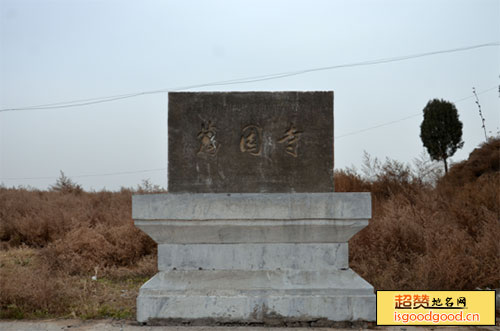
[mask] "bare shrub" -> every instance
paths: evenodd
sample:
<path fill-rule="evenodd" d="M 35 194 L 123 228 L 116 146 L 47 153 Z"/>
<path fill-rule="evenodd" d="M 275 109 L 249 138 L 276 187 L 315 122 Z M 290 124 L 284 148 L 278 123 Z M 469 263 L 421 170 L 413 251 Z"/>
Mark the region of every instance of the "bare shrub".
<path fill-rule="evenodd" d="M 448 176 L 443 177 L 442 182 L 446 182 L 448 184 L 456 186 L 460 186 L 470 182 L 474 181 L 486 173 L 492 173 L 500 171 L 500 137 L 490 138 L 488 142 L 484 143 L 478 148 L 474 149 L 471 153 L 468 159 L 453 165 Z"/>
<path fill-rule="evenodd" d="M 0 225 L 0 240 L 12 247 L 18 246 L 22 244 L 37 247 L 43 247 L 49 242 L 54 240 L 62 235 L 71 227 L 71 219 L 68 219 L 68 211 L 75 207 L 74 203 L 77 199 L 69 199 L 64 195 L 52 192 L 29 191 L 25 189 L 0 189 Z M 66 208 L 62 209 L 57 208 L 61 200 L 65 201 Z"/>
<path fill-rule="evenodd" d="M 345 170 L 336 170 L 334 174 L 334 183 L 336 192 L 369 192 L 372 186 L 352 169 L 347 169 Z"/>
<path fill-rule="evenodd" d="M 418 176 L 397 164 L 374 162 L 368 163 L 376 166 L 375 176 L 366 178 L 338 173 L 343 188 L 364 188 L 368 186 L 373 198 L 373 217 L 368 226 L 350 240 L 350 266 L 378 289 L 418 289 L 422 290 L 453 289 L 474 289 L 478 287 L 500 288 L 500 242 L 497 237 L 500 232 L 500 177 L 498 156 L 499 140 L 491 139 L 488 143 L 473 151 L 468 160 L 452 166 L 448 174 L 439 180 L 436 186 L 418 180 Z"/>
<path fill-rule="evenodd" d="M 50 190 L 63 193 L 68 193 L 81 194 L 83 191 L 82 187 L 71 180 L 70 178 L 66 177 L 63 171 L 60 171 L 60 177 L 57 179 L 56 184 L 51 186 Z"/>
<path fill-rule="evenodd" d="M 64 238 L 52 243 L 41 251 L 43 257 L 52 270 L 63 270 L 71 275 L 80 274 L 90 274 L 97 268 L 101 270 L 101 274 L 108 275 L 108 270 L 112 270 L 118 267 L 131 267 L 143 257 L 152 254 L 156 252 L 154 243 L 132 224 L 125 224 L 127 225 L 117 226 L 111 228 L 101 225 L 91 228 L 86 228 L 80 227 L 68 233 Z"/>
<path fill-rule="evenodd" d="M 100 273 L 96 281 L 87 276 L 70 276 L 63 272 L 56 272 L 50 269 L 34 248 L 19 247 L 0 252 L 0 318 L 45 318 L 54 317 L 105 318 L 109 317 L 121 319 L 125 318 L 132 319 L 135 315 L 135 302 L 139 287 L 155 272 L 144 267 L 144 265 L 150 265 L 151 256 L 143 257 L 133 268 L 123 268 L 124 273 L 114 279 L 104 278 Z M 139 274 L 133 275 L 129 272 L 133 269 L 139 270 Z M 137 276 L 142 272 L 151 273 L 147 276 Z"/>
<path fill-rule="evenodd" d="M 428 154 L 424 149 L 418 157 L 414 158 L 413 163 L 414 171 L 416 178 L 424 184 L 428 184 L 434 186 L 442 176 L 443 176 L 444 172 L 441 166 L 438 162 L 432 160 Z"/>
<path fill-rule="evenodd" d="M 350 266 L 377 289 L 409 289 L 414 290 L 496 288 L 500 287 L 500 221 L 499 158 L 500 138 L 495 138 L 473 151 L 468 160 L 452 166 L 448 174 L 436 181 L 422 179 L 426 166 L 419 170 L 393 160 L 380 161 L 368 158 L 363 176 L 352 169 L 335 171 L 335 189 L 341 192 L 372 192 L 373 217 L 368 226 L 350 240 Z M 156 259 L 156 243 L 135 227 L 131 218 L 131 197 L 135 190 L 123 189 L 119 192 L 75 192 L 70 190 L 42 191 L 0 187 L 0 267 L 0 317 L 20 317 L 25 311 L 32 317 L 47 314 L 62 316 L 69 314 L 86 317 L 113 316 L 133 316 L 135 297 L 139 285 L 157 272 Z M 153 193 L 163 191 L 147 182 L 137 189 L 141 193 Z M 127 297 L 116 305 L 106 305 L 125 293 Z M 90 277 L 97 274 L 99 281 L 91 281 Z"/>
<path fill-rule="evenodd" d="M 149 179 L 144 179 L 146 180 L 142 180 L 141 184 L 138 185 L 135 191 L 136 193 L 141 194 L 149 194 L 164 193 L 168 192 L 165 189 L 158 185 L 152 184 Z"/>
<path fill-rule="evenodd" d="M 456 208 L 461 203 L 455 200 L 450 204 L 435 192 L 425 192 L 410 201 L 402 195 L 394 196 L 383 204 L 383 215 L 372 220 L 370 225 L 350 240 L 351 267 L 357 271 L 378 289 L 417 289 L 422 290 L 455 289 L 474 289 L 478 287 L 498 287 L 500 283 L 500 244 L 495 234 L 500 233 L 500 225 L 497 218 L 498 211 L 486 210 L 479 205 L 470 213 L 464 213 L 469 206 L 462 206 L 451 214 L 449 208 Z M 468 228 L 459 223 L 471 217 L 481 217 L 476 221 L 475 236 L 470 235 Z M 471 216 L 479 211 L 481 215 Z M 462 213 L 462 217 L 457 216 Z"/>
<path fill-rule="evenodd" d="M 76 192 L 69 190 L 42 191 L 1 187 L 0 192 L 0 241 L 2 250 L 0 254 L 0 318 L 10 318 L 58 316 L 79 316 L 84 318 L 103 317 L 133 317 L 137 292 L 138 286 L 157 272 L 156 259 L 156 243 L 133 225 L 131 217 L 131 196 L 135 191 L 123 188 L 120 192 Z M 24 267 L 24 258 L 18 263 L 20 252 L 24 252 L 25 248 L 31 252 L 30 260 L 37 260 L 36 264 L 28 263 Z M 90 276 L 98 273 L 98 281 L 91 281 Z"/>
<path fill-rule="evenodd" d="M 156 245 L 153 240 L 135 227 L 131 218 L 131 201 L 132 191 L 124 189 L 119 192 L 82 192 L 78 194 L 71 192 L 56 192 L 30 191 L 23 189 L 10 189 L 0 188 L 0 239 L 5 247 L 16 247 L 23 245 L 43 249 L 39 251 L 45 259 L 52 270 L 63 271 L 72 274 L 91 273 L 96 266 L 103 270 L 132 266 L 144 256 L 156 253 Z"/>
<path fill-rule="evenodd" d="M 0 283 L 0 317 L 5 318 L 23 318 L 25 312 L 33 312 L 40 316 L 50 313 L 57 314 L 63 314 L 66 306 L 70 304 L 71 300 L 75 298 L 76 294 L 71 287 L 67 286 L 65 275 L 56 274 L 50 270 L 47 265 L 36 262 L 36 252 L 30 249 L 22 248 L 13 253 L 5 252 L 1 254 Z"/>

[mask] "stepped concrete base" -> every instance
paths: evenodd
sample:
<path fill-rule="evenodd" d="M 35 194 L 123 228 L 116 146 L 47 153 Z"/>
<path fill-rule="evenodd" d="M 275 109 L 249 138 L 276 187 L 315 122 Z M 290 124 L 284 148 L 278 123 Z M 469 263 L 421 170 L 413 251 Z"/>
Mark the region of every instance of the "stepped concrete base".
<path fill-rule="evenodd" d="M 208 270 L 281 270 L 290 269 L 295 270 L 299 269 L 306 270 L 336 270 L 348 268 L 348 243 L 294 244 L 290 243 L 272 244 L 244 244 L 158 244 L 158 262 L 159 270 L 197 270 L 201 269 Z"/>
<path fill-rule="evenodd" d="M 188 322 L 205 321 L 209 324 L 224 323 L 273 323 L 325 321 L 375 321 L 375 296 L 372 286 L 348 268 L 348 240 L 357 232 L 367 225 L 371 214 L 370 193 L 309 193 L 277 194 L 172 194 L 133 196 L 133 217 L 136 225 L 158 242 L 158 274 L 141 287 L 137 301 L 137 318 L 138 322 L 167 321 Z"/>
<path fill-rule="evenodd" d="M 284 271 L 222 271 L 218 270 L 186 271 L 170 271 L 158 273 L 141 288 L 137 301 L 137 321 L 146 322 L 151 319 L 167 319 L 187 321 L 201 319 L 212 319 L 220 322 L 261 323 L 271 319 L 282 322 L 299 320 L 304 322 L 322 319 L 332 321 L 351 321 L 358 320 L 371 321 L 375 320 L 375 298 L 373 287 L 352 271 L 348 269 L 334 272 Z"/>

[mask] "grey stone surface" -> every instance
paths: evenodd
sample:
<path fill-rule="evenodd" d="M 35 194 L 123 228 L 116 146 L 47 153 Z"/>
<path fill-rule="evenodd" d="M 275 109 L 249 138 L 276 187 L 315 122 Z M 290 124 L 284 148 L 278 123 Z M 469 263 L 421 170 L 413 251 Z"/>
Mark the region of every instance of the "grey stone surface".
<path fill-rule="evenodd" d="M 348 268 L 348 240 L 368 224 L 371 213 L 371 198 L 369 193 L 333 193 L 333 92 L 200 92 L 200 93 L 169 93 L 169 194 L 133 196 L 132 211 L 135 225 L 159 243 L 158 256 L 159 273 L 141 287 L 137 302 L 137 320 L 141 322 L 244 323 L 277 324 L 351 321 L 360 320 L 371 321 L 375 320 L 375 298 L 373 287 Z"/>
<path fill-rule="evenodd" d="M 152 295 L 191 294 L 197 295 L 215 293 L 227 296 L 234 293 L 261 294 L 265 291 L 266 295 L 271 295 L 283 293 L 294 294 L 315 294 L 344 295 L 348 294 L 365 295 L 374 295 L 373 287 L 351 269 L 327 270 L 277 270 L 175 270 L 161 271 L 145 284 L 144 288 Z"/>
<path fill-rule="evenodd" d="M 272 271 L 259 270 L 255 271 L 215 270 L 161 272 L 143 286 L 139 292 L 137 316 L 138 321 L 145 322 L 152 318 L 169 319 L 199 319 L 208 317 L 226 321 L 253 322 L 262 322 L 268 318 L 307 321 L 322 319 L 333 321 L 361 320 L 370 321 L 375 320 L 375 299 L 372 286 L 365 281 L 351 270 L 333 271 L 276 270 Z"/>
<path fill-rule="evenodd" d="M 371 198 L 369 193 L 288 193 L 194 194 L 171 193 L 160 195 L 133 196 L 134 223 L 159 243 L 158 260 L 160 272 L 140 289 L 137 304 L 137 319 L 142 322 L 190 320 L 231 323 L 266 323 L 270 320 L 281 323 L 324 320 L 328 322 L 362 320 L 371 321 L 375 320 L 375 298 L 373 287 L 348 268 L 348 239 L 367 225 L 371 214 Z"/>
<path fill-rule="evenodd" d="M 152 237 L 159 244 L 218 243 L 231 244 L 238 243 L 345 243 L 356 233 L 366 226 L 371 215 L 371 198 L 369 193 L 254 193 L 232 194 L 177 194 L 170 193 L 154 195 L 134 195 L 132 207 L 135 225 Z"/>
<path fill-rule="evenodd" d="M 158 267 L 160 271 L 173 269 L 182 270 L 214 269 L 221 270 L 284 270 L 288 269 L 299 270 L 337 270 L 343 268 L 348 268 L 348 243 L 322 244 L 273 244 L 265 243 L 262 244 L 158 244 Z"/>
<path fill-rule="evenodd" d="M 265 243 L 345 243 L 356 233 L 368 225 L 368 220 L 307 220 L 194 220 L 155 220 L 151 221 L 135 220 L 134 224 L 147 234 L 159 244 L 207 244 L 211 243 L 220 244 Z"/>
<path fill-rule="evenodd" d="M 496 293 L 495 300 L 496 306 L 496 310 L 500 312 L 500 288 L 496 288 L 498 289 L 495 289 Z"/>
<path fill-rule="evenodd" d="M 169 93 L 168 126 L 168 190 L 172 192 L 333 192 L 333 92 L 327 92 L 183 92 Z"/>
<path fill-rule="evenodd" d="M 196 194 L 178 194 L 168 193 L 169 194 L 134 195 L 132 202 L 132 216 L 134 220 L 244 220 L 266 220 L 341 219 L 369 219 L 371 215 L 371 193 L 297 193 L 293 194 L 281 193 L 270 193 Z"/>

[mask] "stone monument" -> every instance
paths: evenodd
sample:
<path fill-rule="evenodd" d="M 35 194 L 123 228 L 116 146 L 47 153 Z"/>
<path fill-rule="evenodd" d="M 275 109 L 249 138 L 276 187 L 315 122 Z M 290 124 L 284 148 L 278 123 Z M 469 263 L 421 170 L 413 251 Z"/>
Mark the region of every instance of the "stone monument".
<path fill-rule="evenodd" d="M 333 92 L 169 92 L 169 155 L 169 194 L 134 195 L 132 208 L 135 225 L 152 237 L 158 244 L 158 273 L 141 287 L 137 301 L 137 318 L 138 322 L 196 323 L 201 324 L 228 323 L 283 323 L 294 322 L 375 320 L 375 298 L 373 287 L 348 267 L 348 240 L 368 224 L 371 214 L 371 198 L 369 193 L 333 193 Z"/>

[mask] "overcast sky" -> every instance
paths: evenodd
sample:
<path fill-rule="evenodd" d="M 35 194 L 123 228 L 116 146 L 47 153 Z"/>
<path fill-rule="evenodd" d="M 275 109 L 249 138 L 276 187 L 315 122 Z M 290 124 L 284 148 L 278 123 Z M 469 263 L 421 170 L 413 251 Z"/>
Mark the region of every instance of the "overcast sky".
<path fill-rule="evenodd" d="M 352 63 L 449 49 L 500 41 L 500 0 L 291 1 L 252 0 L 244 1 L 86 1 L 0 0 L 0 108 L 4 109 L 178 87 L 231 79 Z M 245 84 L 196 88 L 189 91 L 240 91 L 333 90 L 335 94 L 335 165 L 337 169 L 353 165 L 360 167 L 364 150 L 375 157 L 410 162 L 424 150 L 419 137 L 422 109 L 431 98 L 440 98 L 455 102 L 464 126 L 464 147 L 452 159 L 459 162 L 485 139 L 477 107 L 471 95 L 473 85 L 480 93 L 479 98 L 489 135 L 500 131 L 500 101 L 498 87 L 500 83 L 500 46 L 493 46 L 376 65 L 349 67 Z M 87 189 L 117 189 L 122 186 L 135 186 L 145 179 L 167 188 L 167 93 L 159 93 L 81 107 L 42 110 L 0 111 L 0 182 L 6 186 L 21 185 L 45 189 L 57 179 L 60 169 Z M 398 122 L 365 131 L 362 130 L 394 121 Z"/>

